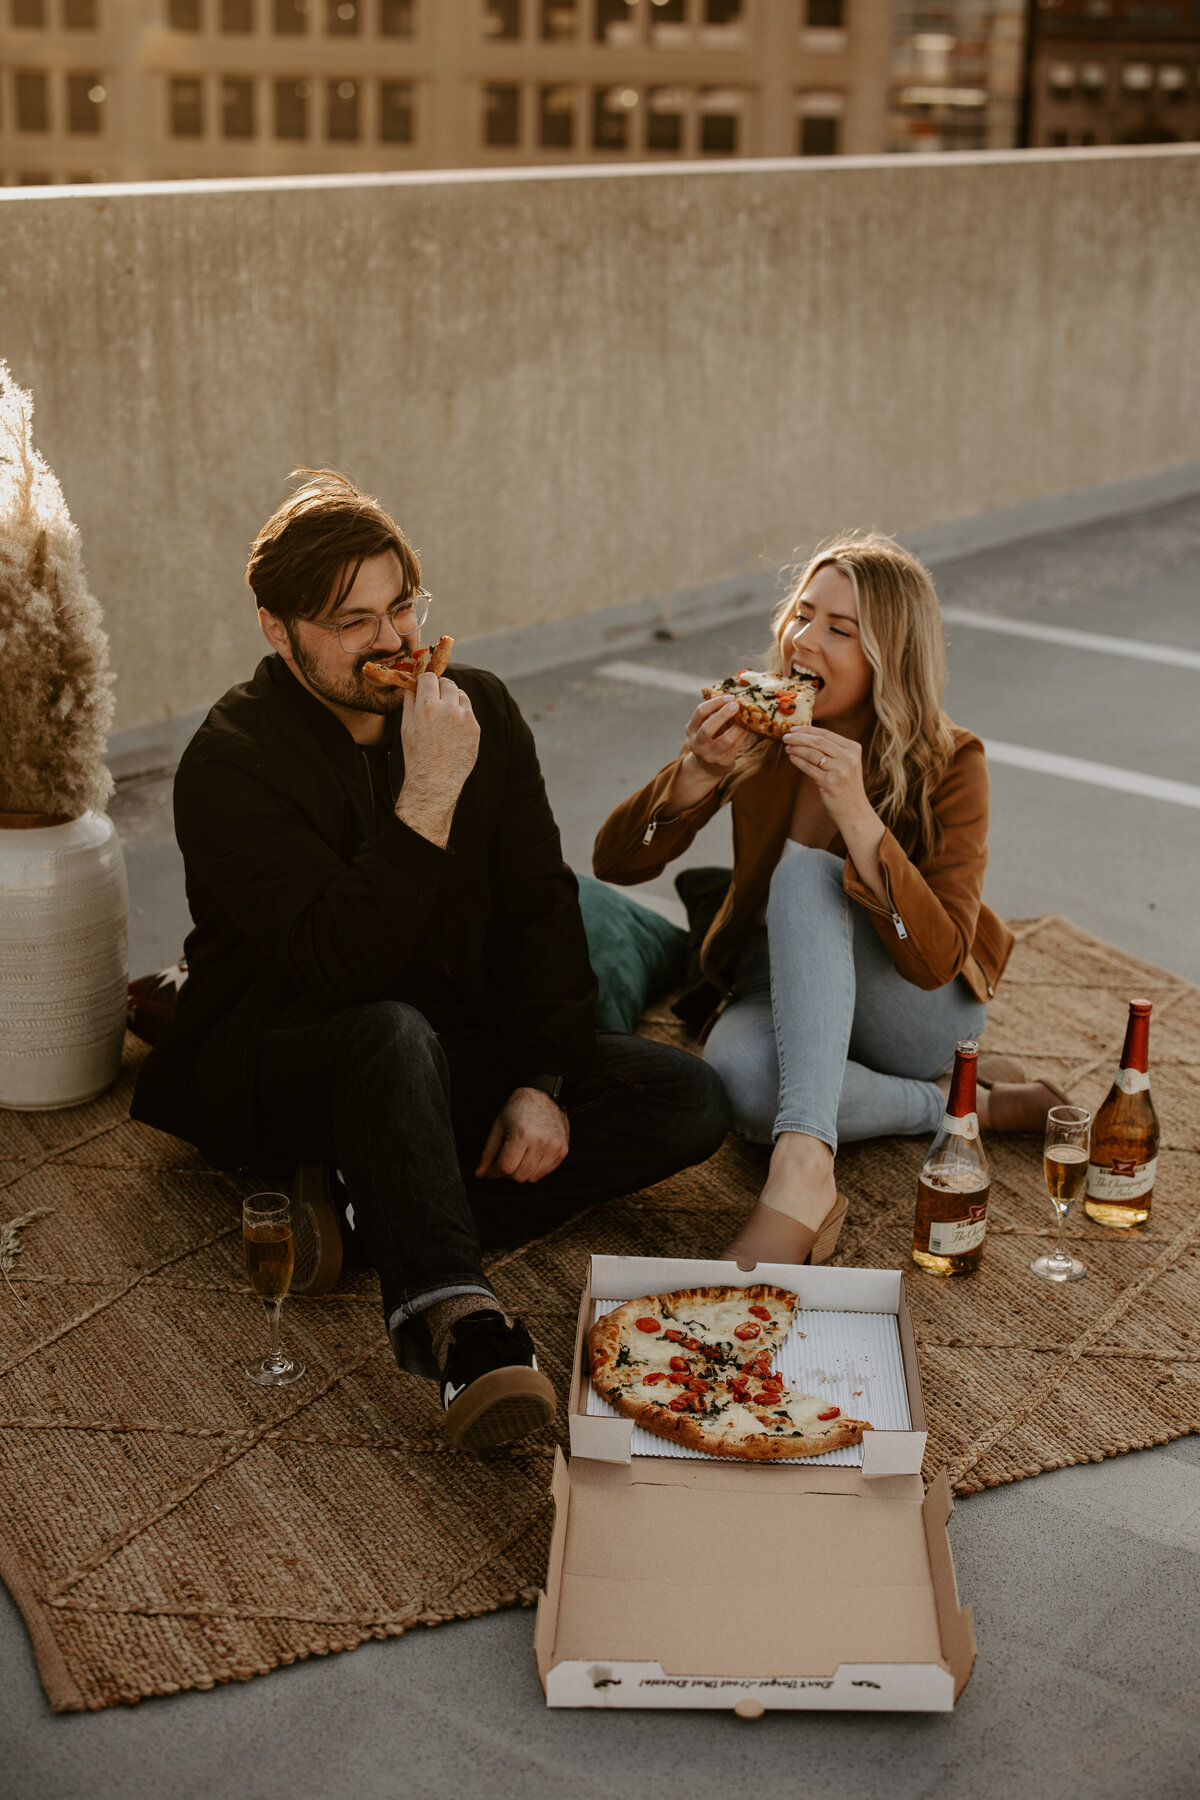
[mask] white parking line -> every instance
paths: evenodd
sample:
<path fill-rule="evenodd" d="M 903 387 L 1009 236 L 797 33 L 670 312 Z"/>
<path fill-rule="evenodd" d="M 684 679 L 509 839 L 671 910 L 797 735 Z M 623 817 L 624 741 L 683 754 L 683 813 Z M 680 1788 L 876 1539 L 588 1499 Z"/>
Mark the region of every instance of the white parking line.
<path fill-rule="evenodd" d="M 1190 785 L 1133 771 L 992 740 L 984 739 L 985 749 L 990 762 L 1057 776 L 1064 779 L 1161 800 L 1192 808 L 1200 808 L 1200 787 Z"/>
<path fill-rule="evenodd" d="M 1160 644 L 1085 632 L 1026 620 L 976 612 L 958 607 L 946 606 L 942 608 L 942 617 L 948 624 L 1061 645 L 1086 651 L 1112 655 L 1129 660 L 1141 660 L 1179 668 L 1200 670 L 1200 652 Z"/>
<path fill-rule="evenodd" d="M 990 762 L 1018 768 L 1200 810 L 1200 787 L 1126 769 L 987 739 L 984 744 Z M 621 661 L 599 666 L 594 672 L 608 679 L 699 698 L 702 677 L 650 665 Z"/>

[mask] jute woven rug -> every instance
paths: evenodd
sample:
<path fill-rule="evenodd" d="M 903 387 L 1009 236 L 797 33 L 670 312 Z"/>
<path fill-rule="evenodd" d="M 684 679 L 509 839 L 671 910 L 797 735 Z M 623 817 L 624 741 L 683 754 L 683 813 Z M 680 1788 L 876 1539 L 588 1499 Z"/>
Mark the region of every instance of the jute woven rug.
<path fill-rule="evenodd" d="M 432 1385 L 397 1374 L 383 1331 L 373 1275 L 347 1277 L 327 1299 L 285 1305 L 286 1338 L 310 1371 L 297 1388 L 263 1393 L 241 1376 L 246 1356 L 260 1349 L 264 1322 L 241 1269 L 237 1202 L 252 1186 L 207 1169 L 188 1148 L 125 1118 L 141 1047 L 131 1038 L 120 1084 L 99 1101 L 70 1113 L 0 1115 L 0 1224 L 37 1212 L 19 1233 L 23 1248 L 0 1294 L 0 1572 L 25 1616 L 51 1706 L 76 1711 L 249 1677 L 295 1659 L 536 1598 L 550 1533 L 551 1436 L 482 1461 L 446 1447 Z M 1065 1290 L 1046 1287 L 1027 1272 L 1052 1230 L 1036 1139 L 991 1140 L 992 1194 L 985 1261 L 972 1279 L 943 1282 L 913 1270 L 908 1281 L 931 1429 L 927 1476 L 946 1463 L 958 1494 L 1200 1430 L 1200 1151 L 1197 1146 L 1200 991 L 1050 918 L 1026 922 L 988 1025 L 987 1048 L 1008 1051 L 1095 1106 L 1112 1079 L 1129 996 L 1152 998 L 1152 1085 L 1164 1132 L 1152 1222 L 1129 1237 L 1074 1220 L 1068 1235 L 1090 1274 Z M 708 1166 L 606 1207 L 492 1264 L 504 1302 L 528 1320 L 547 1371 L 564 1391 L 586 1253 L 716 1254 L 760 1182 L 765 1154 L 731 1142 Z M 838 1166 L 852 1209 L 837 1261 L 906 1268 L 920 1145 L 891 1139 L 845 1151 Z M 669 1037 L 670 1015 L 659 1013 L 648 1029 Z"/>

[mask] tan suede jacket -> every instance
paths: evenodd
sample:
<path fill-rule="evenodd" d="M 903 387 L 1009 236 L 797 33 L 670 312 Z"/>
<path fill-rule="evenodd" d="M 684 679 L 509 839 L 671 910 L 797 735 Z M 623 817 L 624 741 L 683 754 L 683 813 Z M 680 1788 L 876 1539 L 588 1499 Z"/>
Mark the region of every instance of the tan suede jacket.
<path fill-rule="evenodd" d="M 889 829 L 880 847 L 880 860 L 890 907 L 885 909 L 863 883 L 849 856 L 845 857 L 844 892 L 870 912 L 873 924 L 901 976 L 923 990 L 937 989 L 961 974 L 978 1000 L 991 999 L 1012 949 L 1014 935 L 982 901 L 989 807 L 989 779 L 981 740 L 954 726 L 954 756 L 933 801 L 941 837 L 936 849 L 910 860 Z M 730 888 L 701 949 L 704 976 L 728 993 L 738 940 L 759 918 L 786 838 L 800 776 L 777 743 L 758 772 L 738 786 L 731 799 L 735 864 Z M 651 880 L 682 852 L 725 800 L 724 781 L 694 807 L 675 817 L 665 816 L 666 800 L 683 753 L 610 814 L 597 836 L 593 860 L 596 877 L 625 886 Z"/>

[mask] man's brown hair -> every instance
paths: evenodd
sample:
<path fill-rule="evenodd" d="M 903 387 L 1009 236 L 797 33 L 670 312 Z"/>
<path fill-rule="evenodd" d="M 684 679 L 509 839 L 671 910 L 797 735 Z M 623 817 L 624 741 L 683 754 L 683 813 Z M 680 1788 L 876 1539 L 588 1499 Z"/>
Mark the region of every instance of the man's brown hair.
<path fill-rule="evenodd" d="M 287 624 L 298 618 L 314 618 L 340 604 L 352 587 L 364 560 L 394 550 L 402 566 L 404 598 L 421 587 L 419 558 L 398 525 L 376 499 L 361 492 L 348 477 L 336 471 L 299 468 L 292 471 L 290 477 L 303 483 L 262 526 L 253 544 L 245 577 L 259 605 Z"/>

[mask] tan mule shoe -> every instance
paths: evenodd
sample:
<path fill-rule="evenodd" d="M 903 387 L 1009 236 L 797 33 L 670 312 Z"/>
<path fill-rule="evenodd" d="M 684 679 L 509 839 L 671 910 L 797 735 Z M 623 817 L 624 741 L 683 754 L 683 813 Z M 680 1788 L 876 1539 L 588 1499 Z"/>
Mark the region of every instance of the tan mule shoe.
<path fill-rule="evenodd" d="M 848 1208 L 847 1197 L 838 1190 L 833 1207 L 816 1230 L 759 1201 L 724 1254 L 726 1259 L 735 1261 L 743 1271 L 748 1271 L 760 1262 L 807 1263 L 818 1264 L 826 1262 L 835 1253 Z"/>

